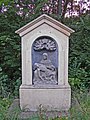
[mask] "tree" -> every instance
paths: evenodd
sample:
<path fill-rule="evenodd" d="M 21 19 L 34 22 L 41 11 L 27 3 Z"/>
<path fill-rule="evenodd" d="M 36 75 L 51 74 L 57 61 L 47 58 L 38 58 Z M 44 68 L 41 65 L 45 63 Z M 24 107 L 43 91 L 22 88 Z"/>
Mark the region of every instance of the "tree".
<path fill-rule="evenodd" d="M 29 0 L 31 1 L 27 0 L 6 0 L 5 5 L 3 3 L 1 10 L 2 12 L 9 8 L 10 7 L 10 3 L 12 3 L 15 5 L 13 6 L 17 8 L 17 14 L 21 16 L 24 15 L 24 16 L 26 15 L 27 16 L 32 14 L 36 14 L 36 10 L 38 13 L 38 10 L 40 14 L 45 13 L 50 14 L 61 15 L 60 13 L 62 12 L 62 18 L 66 17 L 75 16 L 79 16 L 83 14 L 88 13 L 89 15 L 90 11 L 90 1 L 88 0 Z M 0 3 L 1 5 L 4 1 L 2 0 Z M 9 4 L 9 6 L 5 6 L 8 4 Z"/>
<path fill-rule="evenodd" d="M 34 19 L 38 16 L 43 13 L 51 14 L 55 14 L 56 15 L 56 19 L 58 19 L 57 13 L 57 6 L 58 8 L 56 1 L 53 5 L 52 1 L 47 2 L 49 1 L 39 0 L 31 1 L 25 0 L 21 2 L 21 0 L 16 2 L 13 2 L 8 6 L 4 5 L 3 7 L 8 10 L 2 11 L 1 10 L 0 17 L 0 64 L 0 93 L 5 93 L 2 91 L 6 91 L 14 94 L 15 95 L 18 90 L 21 80 L 21 66 L 20 61 L 21 57 L 20 50 L 20 44 L 21 46 L 20 38 L 19 36 L 15 34 L 15 31 L 21 27 Z M 76 31 L 72 36 L 70 42 L 70 48 L 69 67 L 69 76 L 71 85 L 77 87 L 81 89 L 88 87 L 90 87 L 90 62 L 90 57 L 88 57 L 90 52 L 90 21 L 90 16 L 85 14 L 77 18 L 65 18 L 63 21 L 63 23 L 72 28 Z M 70 0 L 69 2 L 68 4 L 70 3 Z M 59 20 L 61 20 L 60 17 Z M 53 9 L 54 6 L 54 11 Z M 68 5 L 67 6 L 68 9 Z"/>
<path fill-rule="evenodd" d="M 71 17 L 76 16 L 80 16 L 80 15 L 88 13 L 89 15 L 90 11 L 90 1 L 88 0 L 63 0 L 63 11 L 62 15 L 63 13 L 63 17 L 68 17 L 73 16 Z"/>

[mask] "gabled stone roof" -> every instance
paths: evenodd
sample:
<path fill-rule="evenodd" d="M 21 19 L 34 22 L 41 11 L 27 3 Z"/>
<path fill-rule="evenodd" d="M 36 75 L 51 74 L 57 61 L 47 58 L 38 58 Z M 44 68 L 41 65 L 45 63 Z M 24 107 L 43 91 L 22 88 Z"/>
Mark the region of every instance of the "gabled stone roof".
<path fill-rule="evenodd" d="M 45 14 L 44 14 L 39 17 L 30 22 L 16 31 L 14 32 L 20 35 L 21 36 L 23 36 L 36 28 L 42 25 L 43 24 L 47 24 L 55 29 L 68 36 L 71 36 L 69 35 L 75 31 L 73 30 L 60 22 Z"/>

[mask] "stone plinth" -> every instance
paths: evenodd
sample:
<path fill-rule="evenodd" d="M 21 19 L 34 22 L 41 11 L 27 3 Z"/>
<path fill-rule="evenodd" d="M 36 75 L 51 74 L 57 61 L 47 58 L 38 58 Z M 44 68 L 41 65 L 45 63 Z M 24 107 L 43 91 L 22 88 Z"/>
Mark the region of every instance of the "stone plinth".
<path fill-rule="evenodd" d="M 71 90 L 70 86 L 50 86 L 46 87 L 48 86 L 41 87 L 37 86 L 39 87 L 31 86 L 21 86 L 20 89 L 20 101 L 21 105 L 20 103 L 21 109 L 22 109 L 30 111 L 37 111 L 39 107 L 39 105 L 41 105 L 46 109 L 49 111 L 67 111 L 70 107 L 71 101 L 70 97 L 71 99 Z"/>

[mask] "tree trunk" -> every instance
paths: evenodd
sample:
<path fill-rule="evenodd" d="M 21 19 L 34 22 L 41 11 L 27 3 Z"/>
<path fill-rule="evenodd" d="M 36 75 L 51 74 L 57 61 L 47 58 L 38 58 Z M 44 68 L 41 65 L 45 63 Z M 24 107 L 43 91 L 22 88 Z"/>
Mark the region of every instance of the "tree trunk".
<path fill-rule="evenodd" d="M 67 10 L 67 6 L 69 2 L 69 0 L 64 0 L 64 3 L 62 15 L 62 20 L 65 16 L 66 10 Z"/>
<path fill-rule="evenodd" d="M 62 0 L 58 0 L 58 15 L 62 15 Z"/>

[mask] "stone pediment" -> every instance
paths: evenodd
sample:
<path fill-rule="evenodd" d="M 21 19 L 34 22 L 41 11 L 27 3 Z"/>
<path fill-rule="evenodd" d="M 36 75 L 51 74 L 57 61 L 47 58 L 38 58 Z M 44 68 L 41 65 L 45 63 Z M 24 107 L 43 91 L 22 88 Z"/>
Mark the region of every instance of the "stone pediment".
<path fill-rule="evenodd" d="M 30 32 L 36 28 L 44 24 L 46 24 L 50 26 L 58 31 L 59 31 L 67 36 L 71 36 L 69 35 L 75 31 L 73 30 L 60 22 L 45 14 L 42 15 L 34 20 L 30 22 L 16 31 L 14 32 L 20 35 L 21 36 L 23 36 Z"/>

